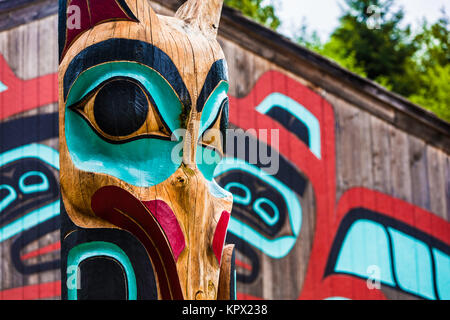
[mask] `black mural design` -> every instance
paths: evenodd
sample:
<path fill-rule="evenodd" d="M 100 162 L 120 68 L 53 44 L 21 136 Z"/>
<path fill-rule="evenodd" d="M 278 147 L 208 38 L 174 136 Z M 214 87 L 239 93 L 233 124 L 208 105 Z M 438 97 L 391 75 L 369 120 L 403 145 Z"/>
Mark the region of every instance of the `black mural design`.
<path fill-rule="evenodd" d="M 265 114 L 278 122 L 282 125 L 289 131 L 298 137 L 302 141 L 310 148 L 311 147 L 309 131 L 308 127 L 301 121 L 289 112 L 282 108 L 278 106 L 274 106 Z"/>
<path fill-rule="evenodd" d="M 245 272 L 237 272 L 236 277 L 236 281 L 241 283 L 248 284 L 253 283 L 257 278 L 260 272 L 260 262 L 258 256 L 256 252 L 251 245 L 231 233 L 227 234 L 226 242 L 235 244 L 235 251 L 238 250 L 240 254 L 241 254 L 249 261 L 251 269 Z M 233 264 L 235 260 L 233 257 Z"/>
<path fill-rule="evenodd" d="M 29 213 L 59 200 L 59 183 L 56 170 L 36 156 L 23 157 L 0 167 L 0 185 L 7 186 L 13 189 L 16 196 L 15 200 L 2 209 L 0 217 L 0 227 L 6 226 Z M 4 122 L 0 124 L 0 136 L 1 154 L 14 149 L 43 141 L 58 138 L 58 113 L 37 115 Z M 11 263 L 16 272 L 27 276 L 51 270 L 58 270 L 60 266 L 59 254 L 55 254 L 50 261 L 38 259 L 37 263 L 31 264 L 27 261 L 24 261 L 21 257 L 27 246 L 50 234 L 59 230 L 60 226 L 59 215 L 24 231 L 13 237 L 9 248 Z M 3 188 L 0 192 L 0 202 L 4 200 L 10 193 Z"/>
<path fill-rule="evenodd" d="M 26 264 L 21 258 L 21 253 L 23 249 L 30 244 L 51 233 L 60 229 L 60 217 L 58 216 L 21 233 L 20 236 L 15 239 L 11 246 L 11 260 L 16 270 L 25 275 L 30 275 L 51 270 L 55 270 L 60 268 L 60 264 L 61 262 L 58 254 L 56 259 L 50 261 L 33 264 Z"/>
<path fill-rule="evenodd" d="M 42 161 L 36 158 L 24 158 L 8 164 L 0 168 L 0 177 L 1 181 L 0 185 L 7 185 L 13 188 L 17 194 L 17 201 L 13 201 L 12 203 L 2 210 L 0 217 L 0 226 L 7 224 L 24 213 L 58 200 L 59 196 L 59 184 L 54 174 L 48 165 Z M 39 185 L 47 182 L 48 186 L 45 190 L 35 192 L 27 192 L 26 186 Z M 0 202 L 6 198 L 9 194 L 5 188 L 0 191 Z"/>
<path fill-rule="evenodd" d="M 284 198 L 280 191 L 257 176 L 242 170 L 237 169 L 229 171 L 215 178 L 221 187 L 226 188 L 236 197 L 245 198 L 244 192 L 238 187 L 233 187 L 233 183 L 237 183 L 246 187 L 250 193 L 252 200 L 247 204 L 243 204 L 235 199 L 232 211 L 232 216 L 241 221 L 268 239 L 276 239 L 285 227 L 289 223 L 288 218 L 289 212 Z M 287 186 L 289 189 L 294 190 L 299 197 L 303 197 L 308 183 L 307 178 L 294 166 L 275 150 L 260 141 L 257 141 L 258 148 L 267 148 L 269 157 L 274 157 L 279 159 L 279 170 L 273 177 Z M 228 231 L 227 238 L 227 243 L 234 243 L 236 249 L 245 259 L 247 265 L 251 268 L 239 268 L 237 273 L 236 280 L 241 283 L 249 284 L 254 282 L 258 277 L 260 273 L 260 262 L 258 254 L 252 245 L 233 234 Z M 277 207 L 278 215 L 278 220 L 271 225 L 267 224 L 254 210 L 254 204 L 255 200 L 265 198 Z M 245 146 L 246 154 L 240 154 L 237 149 L 242 147 L 238 141 L 243 139 L 239 135 L 234 137 L 236 139 L 233 145 L 235 150 L 227 150 L 227 154 L 233 154 L 238 156 L 242 160 L 250 162 L 249 145 L 251 144 L 255 145 L 255 139 L 248 134 L 245 138 Z M 275 214 L 274 209 L 269 206 L 267 201 L 259 205 L 268 215 L 273 217 Z M 266 166 L 258 161 L 254 166 L 264 170 Z"/>
<path fill-rule="evenodd" d="M 345 273 L 345 272 L 335 270 L 338 261 L 339 255 L 343 247 L 345 239 L 354 223 L 361 220 L 377 223 L 380 227 L 384 228 L 388 243 L 388 248 L 379 248 L 380 251 L 387 250 L 390 259 L 389 264 L 391 269 L 383 272 L 389 272 L 392 276 L 392 280 L 396 285 L 384 284 L 390 286 L 399 291 L 403 292 L 421 299 L 424 297 L 404 288 L 399 285 L 398 273 L 402 271 L 396 269 L 396 262 L 394 258 L 394 245 L 393 240 L 388 229 L 392 229 L 410 237 L 414 241 L 418 241 L 427 246 L 429 251 L 437 249 L 450 257 L 450 247 L 440 240 L 425 233 L 414 227 L 393 218 L 365 208 L 356 208 L 349 211 L 342 220 L 330 251 L 324 275 L 324 277 L 334 274 Z M 437 281 L 438 277 L 436 273 L 436 262 L 433 254 L 430 254 L 431 272 L 432 285 L 435 297 L 440 297 L 439 293 L 437 289 Z M 364 277 L 354 273 L 348 273 L 352 276 L 366 280 L 367 276 Z"/>

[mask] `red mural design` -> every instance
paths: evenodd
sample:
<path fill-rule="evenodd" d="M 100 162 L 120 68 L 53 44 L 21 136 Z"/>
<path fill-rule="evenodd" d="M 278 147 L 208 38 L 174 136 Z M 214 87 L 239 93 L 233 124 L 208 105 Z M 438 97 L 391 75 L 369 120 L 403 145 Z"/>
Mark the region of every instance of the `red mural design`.
<path fill-rule="evenodd" d="M 38 107 L 47 105 L 58 101 L 58 92 L 57 73 L 50 74 L 28 80 L 23 80 L 17 77 L 16 76 L 2 55 L 0 53 L 0 81 L 6 88 L 2 91 L 0 93 L 0 120 L 4 119 L 13 115 L 34 109 Z"/>
<path fill-rule="evenodd" d="M 328 213 L 325 218 L 331 222 L 325 226 L 318 223 L 316 233 L 316 240 L 322 238 L 321 242 L 314 242 L 314 247 L 310 259 L 308 273 L 300 299 L 324 299 L 330 297 L 343 297 L 351 299 L 386 299 L 385 295 L 379 290 L 370 290 L 365 280 L 346 275 L 332 275 L 324 278 L 326 266 L 334 239 L 342 221 L 353 208 L 364 208 L 385 215 L 436 238 L 448 245 L 450 244 L 450 224 L 446 221 L 427 211 L 408 203 L 381 193 L 363 188 L 355 188 L 346 192 L 341 198 L 335 211 Z"/>
<path fill-rule="evenodd" d="M 269 71 L 259 79 L 250 93 L 244 98 L 230 98 L 230 122 L 245 130 L 271 128 L 280 130 L 280 139 L 278 151 L 306 175 L 313 187 L 316 199 L 316 228 L 305 281 L 298 299 L 326 299 L 332 297 L 341 297 L 351 299 L 387 299 L 381 290 L 370 290 L 367 285 L 367 280 L 350 275 L 334 274 L 327 275 L 326 268 L 332 253 L 332 247 L 342 221 L 352 209 L 363 208 L 393 219 L 395 224 L 404 224 L 412 228 L 412 233 L 421 232 L 442 242 L 447 252 L 450 241 L 450 224 L 432 213 L 400 200 L 378 192 L 361 188 L 355 188 L 347 191 L 337 203 L 336 197 L 335 126 L 334 113 L 330 104 L 317 94 L 300 83 L 278 72 Z M 287 96 L 303 106 L 317 118 L 320 124 L 322 157 L 318 159 L 301 139 L 272 118 L 255 110 L 267 96 L 276 92 Z M 238 292 L 238 299 L 253 299 L 259 298 Z M 270 140 L 264 142 L 270 145 Z"/>
<path fill-rule="evenodd" d="M 390 219 L 440 241 L 446 246 L 450 246 L 450 224 L 432 213 L 408 203 L 376 191 L 360 188 L 349 189 L 337 202 L 336 195 L 336 158 L 335 120 L 332 106 L 318 94 L 298 82 L 279 72 L 269 71 L 259 79 L 250 93 L 244 98 L 230 97 L 230 122 L 243 129 L 278 129 L 280 134 L 279 146 L 272 146 L 304 174 L 313 187 L 316 207 L 316 224 L 313 243 L 304 284 L 298 299 L 325 299 L 331 297 L 343 297 L 351 299 L 386 299 L 386 295 L 380 290 L 370 290 L 365 279 L 343 274 L 327 273 L 327 266 L 333 253 L 333 247 L 342 224 L 352 210 L 363 208 L 377 213 L 385 219 Z M 0 120 L 19 113 L 57 102 L 58 98 L 57 73 L 28 80 L 23 80 L 16 77 L 4 58 L 0 54 L 0 81 L 7 88 L 0 92 Z M 281 93 L 302 105 L 318 120 L 320 127 L 321 158 L 317 157 L 299 137 L 269 116 L 254 110 L 264 99 L 274 92 Z M 60 281 L 0 291 L 0 299 L 31 299 L 55 297 L 60 294 Z M 48 252 L 59 250 L 59 243 L 22 255 L 23 260 Z M 238 299 L 260 299 L 257 297 L 238 293 Z M 244 262 L 238 262 L 238 266 L 249 268 Z M 270 145 L 271 141 L 262 141 Z"/>

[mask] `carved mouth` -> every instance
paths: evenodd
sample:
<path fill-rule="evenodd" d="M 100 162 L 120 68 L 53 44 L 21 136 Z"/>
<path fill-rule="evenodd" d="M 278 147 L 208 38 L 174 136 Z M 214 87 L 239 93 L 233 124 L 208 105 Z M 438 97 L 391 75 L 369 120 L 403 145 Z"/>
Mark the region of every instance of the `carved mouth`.
<path fill-rule="evenodd" d="M 108 186 L 100 188 L 93 196 L 91 203 L 92 209 L 96 215 L 125 230 L 133 234 L 145 247 L 155 269 L 157 275 L 160 288 L 161 298 L 165 300 L 182 300 L 183 296 L 177 271 L 176 262 L 179 256 L 186 246 L 184 236 L 180 226 L 173 212 L 167 203 L 161 200 L 147 201 L 141 201 L 125 190 L 115 186 Z"/>

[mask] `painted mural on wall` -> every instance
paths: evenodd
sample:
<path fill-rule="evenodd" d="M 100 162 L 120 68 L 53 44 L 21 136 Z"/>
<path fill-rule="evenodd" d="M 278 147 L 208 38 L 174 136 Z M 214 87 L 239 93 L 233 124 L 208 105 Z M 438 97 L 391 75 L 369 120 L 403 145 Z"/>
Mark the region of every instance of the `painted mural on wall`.
<path fill-rule="evenodd" d="M 2 256 L 0 263 L 1 276 L 0 287 L 0 299 L 25 299 L 52 298 L 60 296 L 60 288 L 59 273 L 55 272 L 60 267 L 59 240 L 60 217 L 59 184 L 59 153 L 48 144 L 57 144 L 58 128 L 58 113 L 50 113 L 3 119 L 56 101 L 57 87 L 55 74 L 24 81 L 14 75 L 4 58 L 0 54 L 0 100 L 1 104 L 0 126 L 0 245 Z"/>
<path fill-rule="evenodd" d="M 301 84 L 278 72 L 268 72 L 259 79 L 249 95 L 242 99 L 230 99 L 231 110 L 240 110 L 230 114 L 230 122 L 243 130 L 253 129 L 276 128 L 280 130 L 279 149 L 272 151 L 280 154 L 280 171 L 274 176 L 265 175 L 263 166 L 255 167 L 238 158 L 233 165 L 223 166 L 216 173 L 219 183 L 234 194 L 235 200 L 229 234 L 230 240 L 238 244 L 238 289 L 242 288 L 241 298 L 265 298 L 260 295 L 268 270 L 274 274 L 288 270 L 288 274 L 273 277 L 283 289 L 273 298 L 292 299 L 382 299 L 397 298 L 450 299 L 450 223 L 420 208 L 378 192 L 361 188 L 350 189 L 340 199 L 336 199 L 335 145 L 333 109 L 327 101 Z M 308 260 L 308 267 L 304 270 L 291 270 L 282 268 L 283 263 L 292 265 L 291 253 Z M 304 192 L 312 189 L 314 206 Z M 287 284 L 290 282 L 302 283 L 302 287 Z M 260 260 L 266 260 L 263 268 Z M 302 238 L 302 232 L 309 233 Z M 307 238 L 312 237 L 312 244 Z"/>
<path fill-rule="evenodd" d="M 241 99 L 230 97 L 230 124 L 244 130 L 274 128 L 279 129 L 279 146 L 273 147 L 269 138 L 262 141 L 273 153 L 280 155 L 279 171 L 272 175 L 268 173 L 264 163 L 251 163 L 245 158 L 230 159 L 216 168 L 215 175 L 220 185 L 234 195 L 234 203 L 227 241 L 236 244 L 236 255 L 238 299 L 255 298 L 267 298 L 264 293 L 266 287 L 276 288 L 273 298 L 292 299 L 392 299 L 400 298 L 450 299 L 450 224 L 432 213 L 379 192 L 362 188 L 350 189 L 336 200 L 336 183 L 335 124 L 333 108 L 327 101 L 298 82 L 279 72 L 269 71 L 262 76 L 248 95 Z M 59 218 L 58 153 L 44 143 L 57 137 L 57 116 L 52 113 L 4 120 L 0 124 L 1 135 L 0 176 L 0 242 L 3 252 L 8 249 L 10 259 L 2 262 L 1 299 L 23 299 L 48 298 L 61 295 L 59 280 L 41 283 L 35 279 L 12 282 L 4 279 L 27 279 L 46 272 L 53 272 L 59 276 Z M 55 86 L 56 76 L 50 75 L 22 82 L 14 76 L 4 59 L 0 56 L 0 84 L 1 119 L 57 101 Z M 33 91 L 38 82 L 44 90 L 39 90 L 34 97 L 21 98 L 28 82 Z M 263 139 L 259 136 L 248 135 L 246 139 Z M 53 242 L 41 240 L 48 234 Z"/>

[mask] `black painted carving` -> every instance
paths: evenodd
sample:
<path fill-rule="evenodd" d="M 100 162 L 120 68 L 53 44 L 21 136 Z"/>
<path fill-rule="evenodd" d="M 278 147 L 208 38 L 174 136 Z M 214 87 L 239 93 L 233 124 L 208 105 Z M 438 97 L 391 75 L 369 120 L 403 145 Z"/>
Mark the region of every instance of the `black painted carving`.
<path fill-rule="evenodd" d="M 158 71 L 169 83 L 178 95 L 184 106 L 189 109 L 191 106 L 191 100 L 190 95 L 180 75 L 178 70 L 168 55 L 158 48 L 148 43 L 142 41 L 126 39 L 111 39 L 95 44 L 81 51 L 70 63 L 64 76 L 63 86 L 64 88 L 64 98 L 66 99 L 71 86 L 80 74 L 84 71 L 90 68 L 103 63 L 118 61 L 131 61 L 143 64 Z"/>
<path fill-rule="evenodd" d="M 214 62 L 208 74 L 197 101 L 197 112 L 201 112 L 208 98 L 220 82 L 221 81 L 228 81 L 228 68 L 225 60 L 223 59 Z"/>
<path fill-rule="evenodd" d="M 146 120 L 149 109 L 149 106 L 147 98 L 141 87 L 132 81 L 117 79 L 104 85 L 99 91 L 95 99 L 94 106 L 94 114 L 96 122 L 100 129 L 107 134 L 114 136 L 127 136 L 138 130 L 142 126 Z"/>
<path fill-rule="evenodd" d="M 226 132 L 228 128 L 229 120 L 229 100 L 228 98 L 223 102 L 221 110 L 221 115 L 220 130 L 222 134 L 223 140 L 222 144 L 223 148 L 223 152 L 226 153 L 226 136 L 227 136 Z"/>
<path fill-rule="evenodd" d="M 86 229 L 77 227 L 71 222 L 63 205 L 61 205 L 61 240 L 65 240 L 61 250 L 61 257 L 62 299 L 67 301 L 67 286 L 63 284 L 67 283 L 67 262 L 68 254 L 72 248 L 80 244 L 96 241 L 108 242 L 119 246 L 125 253 L 129 259 L 135 272 L 137 289 L 137 300 L 158 300 L 158 294 L 155 274 L 150 259 L 143 245 L 130 233 L 124 230 L 110 229 Z M 105 276 L 102 277 L 101 281 L 89 283 L 89 295 L 91 290 L 95 296 L 103 295 L 99 298 L 106 298 L 103 287 L 97 291 L 93 287 L 101 285 L 110 289 L 118 298 L 122 297 L 123 287 L 124 282 L 117 281 L 117 274 L 108 273 L 109 271 L 105 269 L 107 264 L 101 263 L 98 260 L 86 269 L 88 273 L 84 281 L 92 281 L 91 278 L 95 277 L 96 272 L 105 272 Z M 88 298 L 82 290 L 78 290 L 78 299 Z"/>
<path fill-rule="evenodd" d="M 79 267 L 80 269 L 80 288 L 78 291 L 78 300 L 127 300 L 127 288 L 128 286 L 126 278 L 124 275 L 125 272 L 118 261 L 109 257 L 92 257 L 81 262 Z"/>

